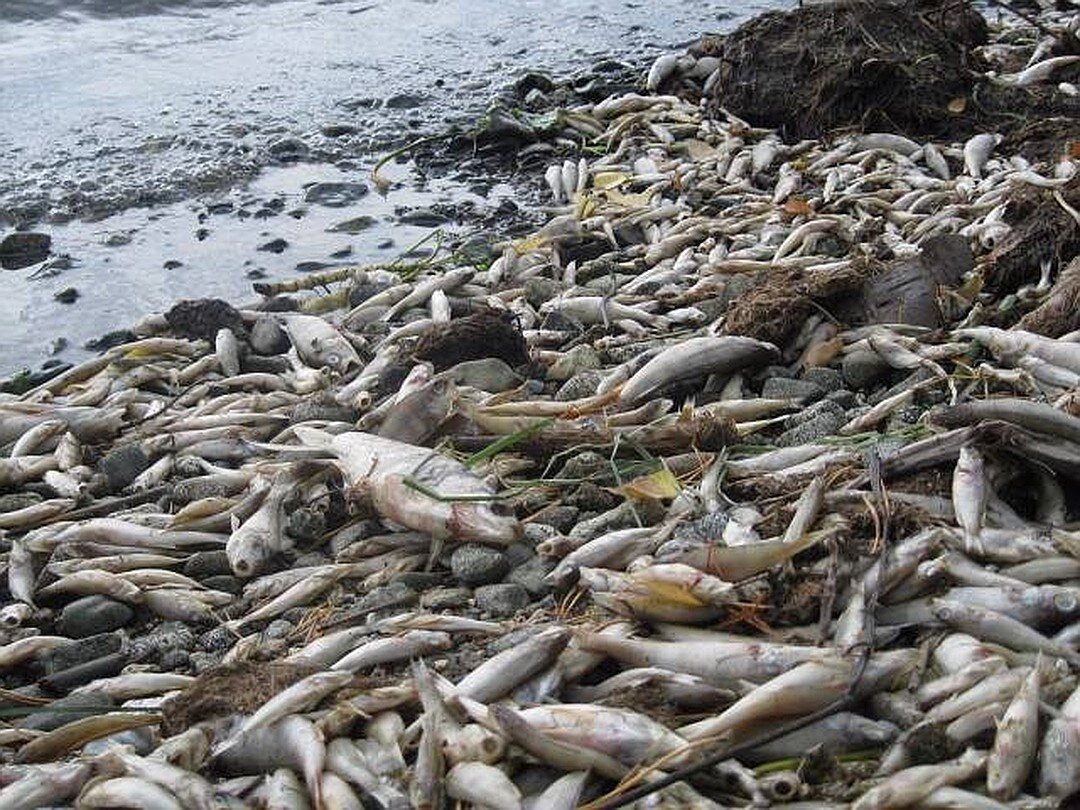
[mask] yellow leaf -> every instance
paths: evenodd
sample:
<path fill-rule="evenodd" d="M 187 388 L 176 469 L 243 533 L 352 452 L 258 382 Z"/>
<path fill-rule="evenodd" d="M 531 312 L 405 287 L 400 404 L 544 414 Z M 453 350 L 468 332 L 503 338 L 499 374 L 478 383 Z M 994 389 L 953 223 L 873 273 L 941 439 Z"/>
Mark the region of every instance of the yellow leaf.
<path fill-rule="evenodd" d="M 633 500 L 668 500 L 676 497 L 681 489 L 678 481 L 670 470 L 665 467 L 651 474 L 636 478 L 610 491 Z"/>
<path fill-rule="evenodd" d="M 631 176 L 624 172 L 614 171 L 605 171 L 594 174 L 593 181 L 593 186 L 595 189 L 602 190 L 616 187 L 628 180 Z"/>

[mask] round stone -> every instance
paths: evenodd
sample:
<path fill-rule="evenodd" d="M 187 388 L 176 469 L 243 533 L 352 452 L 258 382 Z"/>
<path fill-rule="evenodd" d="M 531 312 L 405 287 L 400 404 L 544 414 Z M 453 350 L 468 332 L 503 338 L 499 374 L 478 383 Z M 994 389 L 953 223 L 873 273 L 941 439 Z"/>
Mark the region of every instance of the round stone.
<path fill-rule="evenodd" d="M 450 565 L 454 577 L 464 585 L 471 587 L 498 582 L 508 573 L 510 566 L 503 553 L 486 546 L 475 544 L 467 544 L 456 549 L 451 556 Z"/>
<path fill-rule="evenodd" d="M 510 617 L 523 610 L 529 605 L 531 598 L 526 588 L 518 584 L 507 583 L 481 586 L 475 590 L 475 598 L 478 608 L 496 617 Z"/>

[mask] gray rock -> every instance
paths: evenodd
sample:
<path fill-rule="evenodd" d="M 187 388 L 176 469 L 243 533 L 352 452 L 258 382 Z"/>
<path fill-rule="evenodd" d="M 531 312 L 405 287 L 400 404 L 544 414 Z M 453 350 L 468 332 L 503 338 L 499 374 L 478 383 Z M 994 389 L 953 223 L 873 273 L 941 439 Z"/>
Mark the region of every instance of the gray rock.
<path fill-rule="evenodd" d="M 826 396 L 826 400 L 833 402 L 845 409 L 853 408 L 858 402 L 858 397 L 854 392 L 843 389 L 832 392 Z"/>
<path fill-rule="evenodd" d="M 828 399 L 823 399 L 804 409 L 791 415 L 784 423 L 785 429 L 789 429 L 813 420 L 824 414 L 831 414 L 846 420 L 846 413 L 842 406 Z"/>
<path fill-rule="evenodd" d="M 455 549 L 450 559 L 450 568 L 455 578 L 464 585 L 471 587 L 498 582 L 509 572 L 510 565 L 503 553 L 490 547 L 477 544 L 466 544 Z"/>
<path fill-rule="evenodd" d="M 434 572 L 415 571 L 398 574 L 394 579 L 395 582 L 399 582 L 407 587 L 420 593 L 422 593 L 430 588 L 443 585 L 448 579 L 444 572 Z"/>
<path fill-rule="evenodd" d="M 530 527 L 543 527 L 539 530 L 543 535 L 538 539 L 544 539 L 550 535 L 567 532 L 576 524 L 580 515 L 580 510 L 572 506 L 560 504 L 555 504 L 545 508 L 535 515 L 531 521 L 525 525 L 524 539 L 531 540 Z"/>
<path fill-rule="evenodd" d="M 526 562 L 535 556 L 535 552 L 532 544 L 527 541 L 515 543 L 507 547 L 504 554 L 510 568 L 514 568 Z"/>
<path fill-rule="evenodd" d="M 128 605 L 101 595 L 92 595 L 75 600 L 64 607 L 57 621 L 57 629 L 60 634 L 68 637 L 82 639 L 98 634 L 111 632 L 127 625 L 134 617 L 134 611 Z"/>
<path fill-rule="evenodd" d="M 842 364 L 842 374 L 847 385 L 857 391 L 867 391 L 890 372 L 890 366 L 878 355 L 873 351 L 857 349 L 845 355 Z"/>
<path fill-rule="evenodd" d="M 198 648 L 204 652 L 217 653 L 223 653 L 232 647 L 236 640 L 236 638 L 232 631 L 225 627 L 221 626 L 205 632 L 198 640 Z"/>
<path fill-rule="evenodd" d="M 602 368 L 602 363 L 598 354 L 591 346 L 583 344 L 571 349 L 565 353 L 547 369 L 547 378 L 551 380 L 564 381 L 584 371 Z"/>
<path fill-rule="evenodd" d="M 319 182 L 311 185 L 305 190 L 304 201 L 328 207 L 345 207 L 358 200 L 368 194 L 369 190 L 366 184 L 358 182 Z"/>
<path fill-rule="evenodd" d="M 588 478 L 600 470 L 607 470 L 610 466 L 609 460 L 598 452 L 589 450 L 577 454 L 568 459 L 559 472 L 558 477 L 571 479 Z"/>
<path fill-rule="evenodd" d="M 263 355 L 277 355 L 288 351 L 291 346 L 287 333 L 277 320 L 269 316 L 261 316 L 256 321 L 251 330 L 249 341 L 253 351 Z"/>
<path fill-rule="evenodd" d="M 51 650 L 42 655 L 42 664 L 47 675 L 68 669 L 104 656 L 120 652 L 124 641 L 120 634 L 112 632 L 104 632 L 80 638 L 73 644 Z M 58 632 L 69 635 L 65 633 L 58 627 Z M 91 596 L 85 599 L 99 598 Z"/>
<path fill-rule="evenodd" d="M 196 552 L 188 558 L 183 567 L 183 574 L 199 581 L 212 576 L 228 575 L 232 573 L 225 550 L 213 550 Z"/>
<path fill-rule="evenodd" d="M 523 526 L 522 542 L 532 547 L 545 540 L 560 533 L 552 526 L 545 523 L 529 522 Z M 578 514 L 577 509 L 574 514 Z"/>
<path fill-rule="evenodd" d="M 282 619 L 275 619 L 268 624 L 264 631 L 265 637 L 269 639 L 285 638 L 292 633 L 294 625 L 290 622 Z"/>
<path fill-rule="evenodd" d="M 482 610 L 497 617 L 508 617 L 514 615 L 528 606 L 531 600 L 529 593 L 522 585 L 511 583 L 502 583 L 482 586 L 475 590 L 475 598 L 477 606 Z"/>
<path fill-rule="evenodd" d="M 805 402 L 813 402 L 825 396 L 826 390 L 813 382 L 805 380 L 798 380 L 779 377 L 773 377 L 766 380 L 762 388 L 761 397 L 771 399 L 790 399 Z"/>
<path fill-rule="evenodd" d="M 117 492 L 128 486 L 135 478 L 149 467 L 150 460 L 140 447 L 133 442 L 122 446 L 110 452 L 98 463 L 97 470 L 106 477 L 110 491 Z"/>
<path fill-rule="evenodd" d="M 538 308 L 543 304 L 559 295 L 562 289 L 562 284 L 558 281 L 541 277 L 528 278 L 524 283 L 523 289 L 526 300 L 534 307 Z"/>
<path fill-rule="evenodd" d="M 544 578 L 555 566 L 555 561 L 535 556 L 513 569 L 506 578 L 507 583 L 519 585 L 525 589 L 533 599 L 541 598 L 549 593 L 552 589 L 544 582 Z"/>
<path fill-rule="evenodd" d="M 832 413 L 823 413 L 817 417 L 790 429 L 781 434 L 776 441 L 776 445 L 782 447 L 795 446 L 813 442 L 834 434 L 844 423 L 843 417 Z"/>
<path fill-rule="evenodd" d="M 204 673 L 218 666 L 223 658 L 223 653 L 205 652 L 195 652 L 190 654 L 190 665 L 193 671 L 196 675 Z"/>
<path fill-rule="evenodd" d="M 600 383 L 605 375 L 601 370 L 593 369 L 577 374 L 565 382 L 556 392 L 554 398 L 558 401 L 571 401 L 594 395 Z"/>
<path fill-rule="evenodd" d="M 467 606 L 472 596 L 472 592 L 469 588 L 460 587 L 456 588 L 436 588 L 428 590 L 421 595 L 420 602 L 421 607 L 430 610 L 456 609 Z"/>
<path fill-rule="evenodd" d="M 159 665 L 163 671 L 171 672 L 175 672 L 187 670 L 191 662 L 191 654 L 184 650 L 168 650 L 162 654 L 159 660 Z"/>
<path fill-rule="evenodd" d="M 843 374 L 838 370 L 826 367 L 812 367 L 805 370 L 802 376 L 803 380 L 816 384 L 827 392 L 831 393 L 840 390 L 844 388 L 844 381 Z"/>
<path fill-rule="evenodd" d="M 100 693 L 88 693 L 63 697 L 54 701 L 43 711 L 29 715 L 18 722 L 19 727 L 44 731 L 52 731 L 80 717 L 100 713 L 101 709 L 113 708 L 116 704 L 112 699 Z M 74 709 L 88 709 L 85 714 L 73 712 Z"/>
<path fill-rule="evenodd" d="M 325 531 L 326 527 L 326 518 L 324 513 L 319 509 L 308 507 L 300 507 L 289 513 L 286 530 L 289 535 L 298 540 L 309 542 L 319 540 Z"/>

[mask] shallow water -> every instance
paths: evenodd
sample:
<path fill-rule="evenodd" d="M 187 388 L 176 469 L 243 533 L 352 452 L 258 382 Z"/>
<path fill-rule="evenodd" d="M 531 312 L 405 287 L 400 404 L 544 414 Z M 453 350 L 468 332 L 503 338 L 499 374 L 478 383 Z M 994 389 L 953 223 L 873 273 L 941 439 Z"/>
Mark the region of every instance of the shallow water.
<path fill-rule="evenodd" d="M 53 236 L 53 252 L 71 255 L 72 266 L 46 278 L 35 269 L 0 271 L 6 294 L 0 304 L 0 374 L 43 362 L 58 337 L 69 342 L 58 358 L 74 362 L 85 340 L 167 306 L 180 297 L 211 295 L 242 301 L 251 297 L 249 273 L 256 270 L 271 278 L 290 278 L 302 262 L 366 261 L 390 257 L 426 230 L 397 222 L 396 209 L 470 199 L 479 210 L 494 209 L 515 192 L 503 185 L 473 193 L 448 182 L 415 184 L 406 167 L 394 167 L 403 183 L 384 199 L 372 192 L 342 208 L 304 202 L 304 184 L 330 179 L 362 183 L 379 151 L 413 133 L 425 133 L 474 115 L 503 88 L 529 68 L 560 76 L 586 70 L 605 56 L 633 61 L 685 43 L 705 32 L 723 31 L 775 2 L 703 4 L 681 0 L 572 2 L 568 0 L 263 0 L 8 0 L 0 5 L 0 236 L 28 221 Z M 325 228 L 363 214 L 375 222 L 359 235 L 329 234 Z M 283 168 L 274 144 L 299 138 L 305 160 Z M 68 306 L 52 300 L 55 292 L 73 285 L 81 297 Z M 289 242 L 280 255 L 255 250 L 274 238 Z M 326 125 L 346 125 L 353 131 L 332 137 L 324 134 Z M 331 258 L 349 248 L 348 258 Z"/>

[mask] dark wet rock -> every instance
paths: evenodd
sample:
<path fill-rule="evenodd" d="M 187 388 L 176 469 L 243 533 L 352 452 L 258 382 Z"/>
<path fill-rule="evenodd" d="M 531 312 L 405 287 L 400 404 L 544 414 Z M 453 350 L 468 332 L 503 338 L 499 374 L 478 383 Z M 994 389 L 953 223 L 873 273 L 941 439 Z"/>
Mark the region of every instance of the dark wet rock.
<path fill-rule="evenodd" d="M 110 709 L 116 706 L 116 702 L 104 694 L 91 692 L 91 693 L 72 695 L 56 699 L 41 711 L 28 716 L 17 722 L 20 728 L 34 729 L 42 731 L 52 731 L 80 717 L 100 714 L 102 709 Z M 85 714 L 75 711 L 80 709 L 86 709 Z"/>
<path fill-rule="evenodd" d="M 226 551 L 222 550 L 198 551 L 191 555 L 185 563 L 182 570 L 183 574 L 200 582 L 209 577 L 232 574 Z"/>
<path fill-rule="evenodd" d="M 431 588 L 443 585 L 449 582 L 445 572 L 437 571 L 428 572 L 422 571 L 413 571 L 397 574 L 393 580 L 421 594 Z"/>
<path fill-rule="evenodd" d="M 335 266 L 329 263 L 320 261 L 303 261 L 296 264 L 294 269 L 299 273 L 312 273 L 324 270 L 333 266 Z"/>
<path fill-rule="evenodd" d="M 511 568 L 515 568 L 524 563 L 535 556 L 535 552 L 533 548 L 535 542 L 531 537 L 527 538 L 523 536 L 522 541 L 514 543 L 506 547 L 502 552 Z"/>
<path fill-rule="evenodd" d="M 846 384 L 856 391 L 866 391 L 890 373 L 890 367 L 878 354 L 869 350 L 857 349 L 845 355 L 842 364 L 842 372 Z"/>
<path fill-rule="evenodd" d="M 172 259 L 168 259 L 163 264 L 163 268 L 167 270 L 173 270 L 178 269 L 184 266 L 182 262 L 178 260 Z"/>
<path fill-rule="evenodd" d="M 342 123 L 332 123 L 323 125 L 320 129 L 321 134 L 327 137 L 333 138 L 337 138 L 357 133 L 359 130 L 354 125 Z"/>
<path fill-rule="evenodd" d="M 304 160 L 310 155 L 310 147 L 300 139 L 291 137 L 278 140 L 270 144 L 267 148 L 268 153 L 276 160 L 283 163 Z"/>
<path fill-rule="evenodd" d="M 334 208 L 350 205 L 368 194 L 369 190 L 366 184 L 358 182 L 323 182 L 313 184 L 306 189 L 303 200 L 306 202 Z"/>
<path fill-rule="evenodd" d="M 92 660 L 61 671 L 54 672 L 41 679 L 40 684 L 45 690 L 57 694 L 62 694 L 97 679 L 112 677 L 118 675 L 128 663 L 129 657 L 126 652 L 118 652 L 96 658 Z"/>
<path fill-rule="evenodd" d="M 471 589 L 463 587 L 447 587 L 443 588 L 434 588 L 423 592 L 420 598 L 420 604 L 423 608 L 434 611 L 463 608 L 468 605 L 473 595 Z"/>
<path fill-rule="evenodd" d="M 335 224 L 326 230 L 329 232 L 353 234 L 360 233 L 368 229 L 377 223 L 376 219 L 368 215 L 361 215 Z"/>
<path fill-rule="evenodd" d="M 251 353 L 243 357 L 241 363 L 241 370 L 245 373 L 259 373 L 282 374 L 290 370 L 291 366 L 285 357 L 278 355 L 264 355 Z"/>
<path fill-rule="evenodd" d="M 100 633 L 109 633 L 114 630 L 119 630 L 135 617 L 135 611 L 123 603 L 98 594 L 83 597 L 65 605 L 56 622 L 56 631 L 70 638 L 85 638 Z"/>
<path fill-rule="evenodd" d="M 91 351 L 105 351 L 116 346 L 139 339 L 130 329 L 113 330 L 105 334 L 98 338 L 91 339 L 84 343 L 84 348 Z"/>
<path fill-rule="evenodd" d="M 451 570 L 456 579 L 464 585 L 471 587 L 498 582 L 510 571 L 510 565 L 503 553 L 493 548 L 477 544 L 466 544 L 455 549 L 451 557 L 450 564 Z"/>
<path fill-rule="evenodd" d="M 519 77 L 514 84 L 514 92 L 519 97 L 524 98 L 532 91 L 537 90 L 543 93 L 549 93 L 555 89 L 555 83 L 549 76 L 533 71 L 528 71 Z"/>
<path fill-rule="evenodd" d="M 283 253 L 289 246 L 288 241 L 282 238 L 275 238 L 258 246 L 256 250 L 263 252 L 268 252 L 278 254 Z"/>
<path fill-rule="evenodd" d="M 287 352 L 292 345 L 285 330 L 275 318 L 263 316 L 258 318 L 252 328 L 249 340 L 252 350 L 259 354 L 266 355 L 277 355 Z"/>
<path fill-rule="evenodd" d="M 40 494 L 32 492 L 19 492 L 0 495 L 0 513 L 10 512 L 25 508 L 40 503 L 43 499 Z"/>
<path fill-rule="evenodd" d="M 522 585 L 511 583 L 485 585 L 477 588 L 474 595 L 477 606 L 482 610 L 496 617 L 509 617 L 526 608 L 531 601 L 529 593 Z"/>
<path fill-rule="evenodd" d="M 400 223 L 412 225 L 420 227 L 437 227 L 450 221 L 450 217 L 444 213 L 431 208 L 418 208 L 400 215 L 398 219 Z"/>
<path fill-rule="evenodd" d="M 112 451 L 102 458 L 96 469 L 106 477 L 110 491 L 117 492 L 123 489 L 133 482 L 137 476 L 146 470 L 150 464 L 150 459 L 137 443 L 129 443 Z"/>
<path fill-rule="evenodd" d="M 75 287 L 67 287 L 54 294 L 54 300 L 60 303 L 67 304 L 72 304 L 78 299 L 80 294 Z"/>
<path fill-rule="evenodd" d="M 242 338 L 246 333 L 240 313 L 229 303 L 220 299 L 205 298 L 183 300 L 172 307 L 164 316 L 171 330 L 179 336 L 191 339 L 201 339 L 213 342 L 219 330 L 225 328 L 231 329 L 238 338 Z"/>
<path fill-rule="evenodd" d="M 525 589 L 533 599 L 541 598 L 549 593 L 552 589 L 544 582 L 544 578 L 555 566 L 555 560 L 534 556 L 512 570 L 506 578 L 507 583 L 519 585 Z"/>
<path fill-rule="evenodd" d="M 0 268 L 11 270 L 17 270 L 43 261 L 48 257 L 51 246 L 51 237 L 47 234 L 31 232 L 15 232 L 4 238 L 0 243 Z"/>
<path fill-rule="evenodd" d="M 804 380 L 787 379 L 778 377 L 774 377 L 765 381 L 762 388 L 761 397 L 769 399 L 789 399 L 804 402 L 812 402 L 824 396 L 826 391 L 815 383 Z"/>
<path fill-rule="evenodd" d="M 415 94 L 404 93 L 400 93 L 388 97 L 384 103 L 385 107 L 391 109 L 412 109 L 421 106 L 425 100 L 423 96 Z"/>
<path fill-rule="evenodd" d="M 583 511 L 596 512 L 613 508 L 623 501 L 620 497 L 602 488 L 590 481 L 584 481 L 564 500 L 565 504 L 576 507 Z"/>
<path fill-rule="evenodd" d="M 56 630 L 63 635 L 78 639 L 75 643 L 51 650 L 42 655 L 41 659 L 46 675 L 71 668 L 110 654 L 120 652 L 123 645 L 122 634 L 110 631 L 118 629 L 121 625 L 96 633 L 78 635 L 68 632 L 67 627 L 72 623 L 61 614 Z M 79 603 L 87 603 L 91 600 L 100 600 L 113 601 L 94 594 L 71 603 L 67 607 L 79 610 Z M 90 622 L 78 622 L 78 629 L 85 629 Z M 128 609 L 129 616 L 134 614 Z"/>
<path fill-rule="evenodd" d="M 218 575 L 204 578 L 201 582 L 207 588 L 237 595 L 241 593 L 245 583 L 237 577 L 230 575 Z"/>

